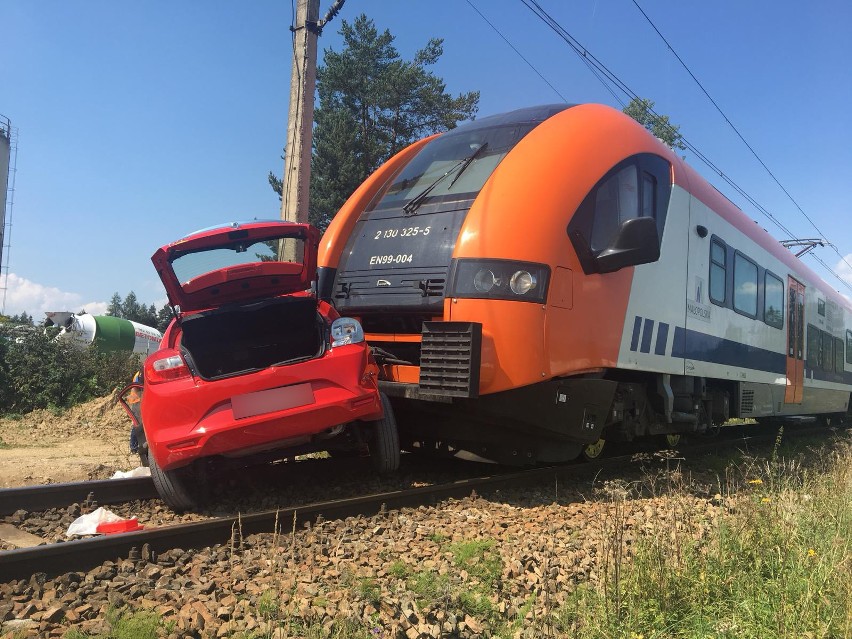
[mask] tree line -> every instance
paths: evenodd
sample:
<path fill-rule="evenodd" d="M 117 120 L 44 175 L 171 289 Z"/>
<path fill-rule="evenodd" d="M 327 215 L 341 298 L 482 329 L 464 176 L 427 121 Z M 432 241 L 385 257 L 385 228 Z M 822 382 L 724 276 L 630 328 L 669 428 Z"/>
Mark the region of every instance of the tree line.
<path fill-rule="evenodd" d="M 0 316 L 0 415 L 23 414 L 36 409 L 64 409 L 94 398 L 104 396 L 129 383 L 141 364 L 139 356 L 124 352 L 101 353 L 93 346 L 82 348 L 71 341 L 55 339 L 59 329 L 55 327 L 45 328 L 40 321 L 37 325 L 32 315 L 23 312 L 13 316 Z M 159 310 L 152 304 L 147 305 L 139 302 L 136 294 L 132 291 L 123 298 L 115 292 L 106 314 L 164 330 L 173 316 L 167 304 Z"/>
<path fill-rule="evenodd" d="M 156 328 L 161 332 L 165 330 L 171 320 L 174 316 L 170 306 L 166 303 L 158 311 L 154 304 L 147 305 L 139 302 L 135 293 L 131 291 L 122 299 L 118 292 L 114 293 L 108 306 L 106 314 L 110 316 L 122 318 L 148 326 Z"/>
<path fill-rule="evenodd" d="M 0 323 L 0 415 L 23 414 L 36 409 L 63 409 L 94 398 L 104 396 L 129 383 L 140 364 L 138 356 L 121 352 L 101 353 L 92 347 L 81 348 L 69 341 L 54 339 L 58 329 L 45 329 L 26 322 L 14 323 L 8 321 Z"/>

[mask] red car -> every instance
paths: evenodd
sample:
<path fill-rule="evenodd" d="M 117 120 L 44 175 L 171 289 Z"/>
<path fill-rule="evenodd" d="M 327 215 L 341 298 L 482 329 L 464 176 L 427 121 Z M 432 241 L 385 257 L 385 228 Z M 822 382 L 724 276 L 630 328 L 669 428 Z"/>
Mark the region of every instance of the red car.
<path fill-rule="evenodd" d="M 203 230 L 160 249 L 151 257 L 176 315 L 165 332 L 160 349 L 145 360 L 140 422 L 129 409 L 140 440 L 140 453 L 163 500 L 176 511 L 196 508 L 205 473 L 213 463 L 227 459 L 274 459 L 323 450 L 349 454 L 368 449 L 378 471 L 391 472 L 399 465 L 399 441 L 390 403 L 377 389 L 377 369 L 358 320 L 340 317 L 333 307 L 317 298 L 314 292 L 319 233 L 313 226 L 280 221 L 256 221 Z"/>

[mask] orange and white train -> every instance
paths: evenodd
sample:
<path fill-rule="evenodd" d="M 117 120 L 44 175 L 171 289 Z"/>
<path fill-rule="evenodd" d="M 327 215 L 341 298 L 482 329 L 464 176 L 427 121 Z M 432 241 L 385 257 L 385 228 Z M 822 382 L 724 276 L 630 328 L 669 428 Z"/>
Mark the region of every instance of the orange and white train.
<path fill-rule="evenodd" d="M 512 463 L 548 462 L 598 454 L 605 441 L 705 432 L 732 417 L 768 419 L 805 415 L 827 420 L 847 420 L 852 384 L 852 306 L 643 127 L 618 111 L 600 104 L 539 106 L 487 117 L 412 144 L 385 163 L 362 184 L 339 211 L 323 237 L 319 260 L 319 293 L 345 315 L 359 318 L 382 368 L 381 388 L 392 398 L 405 447 Z"/>

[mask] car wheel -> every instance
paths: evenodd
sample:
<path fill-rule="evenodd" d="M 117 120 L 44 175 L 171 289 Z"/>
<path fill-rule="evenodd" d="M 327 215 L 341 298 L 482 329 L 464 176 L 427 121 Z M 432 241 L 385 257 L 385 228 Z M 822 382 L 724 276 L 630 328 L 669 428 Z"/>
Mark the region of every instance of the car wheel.
<path fill-rule="evenodd" d="M 606 443 L 606 439 L 600 438 L 595 442 L 587 445 L 582 449 L 581 456 L 584 460 L 590 461 L 599 458 L 603 453 Z"/>
<path fill-rule="evenodd" d="M 400 461 L 400 447 L 398 431 L 393 409 L 388 398 L 385 394 L 381 394 L 381 399 L 384 412 L 384 418 L 369 423 L 373 429 L 370 438 L 369 449 L 373 467 L 379 474 L 389 474 L 398 470 Z"/>
<path fill-rule="evenodd" d="M 178 513 L 197 509 L 201 504 L 199 481 L 204 479 L 198 476 L 197 468 L 192 465 L 172 470 L 163 470 L 159 465 L 153 455 L 149 455 L 148 459 L 151 476 L 157 491 L 163 501 L 173 510 Z"/>

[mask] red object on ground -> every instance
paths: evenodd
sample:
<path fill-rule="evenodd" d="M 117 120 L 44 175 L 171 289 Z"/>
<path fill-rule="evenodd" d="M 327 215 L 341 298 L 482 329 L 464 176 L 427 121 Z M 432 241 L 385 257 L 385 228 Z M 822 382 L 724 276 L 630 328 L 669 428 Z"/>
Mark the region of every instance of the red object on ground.
<path fill-rule="evenodd" d="M 127 532 L 131 532 L 143 529 L 145 526 L 138 524 L 138 518 L 134 517 L 129 519 L 125 519 L 113 522 L 103 522 L 99 523 L 96 529 L 97 533 L 104 534 L 113 534 Z"/>

